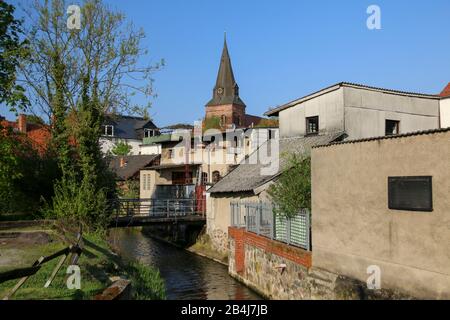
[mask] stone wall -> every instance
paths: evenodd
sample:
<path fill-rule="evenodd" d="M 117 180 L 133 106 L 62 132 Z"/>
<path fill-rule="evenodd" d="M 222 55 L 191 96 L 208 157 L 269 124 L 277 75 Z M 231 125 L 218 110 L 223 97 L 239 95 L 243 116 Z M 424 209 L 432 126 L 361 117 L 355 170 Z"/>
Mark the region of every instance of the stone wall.
<path fill-rule="evenodd" d="M 297 300 L 316 299 L 396 299 L 411 298 L 401 293 L 384 290 L 368 290 L 366 283 L 335 274 L 322 269 L 312 268 L 311 252 L 275 241 L 247 232 L 243 229 L 229 228 L 229 274 L 264 296 L 269 299 Z"/>

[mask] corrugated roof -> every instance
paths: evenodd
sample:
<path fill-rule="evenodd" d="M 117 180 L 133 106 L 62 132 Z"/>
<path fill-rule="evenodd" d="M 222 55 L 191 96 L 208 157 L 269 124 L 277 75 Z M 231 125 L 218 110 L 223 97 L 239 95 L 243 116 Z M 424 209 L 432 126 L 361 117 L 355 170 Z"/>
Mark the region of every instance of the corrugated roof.
<path fill-rule="evenodd" d="M 270 116 L 278 113 L 281 111 L 294 106 L 300 103 L 318 96 L 328 92 L 336 90 L 342 87 L 350 87 L 370 90 L 401 95 L 413 96 L 420 97 L 436 99 L 440 99 L 440 95 L 431 94 L 427 94 L 390 89 L 376 87 L 348 82 L 340 82 L 307 95 L 289 102 L 280 106 L 274 108 L 264 113 L 264 115 Z"/>
<path fill-rule="evenodd" d="M 344 136 L 344 133 L 340 132 L 339 133 L 292 138 L 288 138 L 280 139 L 279 148 L 279 162 L 279 169 L 277 173 L 273 175 L 262 175 L 260 170 L 268 165 L 259 163 L 255 164 L 249 164 L 254 163 L 257 161 L 243 161 L 233 170 L 226 175 L 206 192 L 212 193 L 241 192 L 251 191 L 275 178 L 286 166 L 285 158 L 282 155 L 286 153 L 307 154 L 309 153 L 312 146 L 319 144 L 328 143 Z M 257 150 L 248 157 L 257 157 Z M 266 141 L 265 147 L 267 147 L 267 143 Z"/>
<path fill-rule="evenodd" d="M 156 154 L 151 155 L 142 155 L 122 156 L 118 156 L 110 158 L 109 163 L 109 168 L 115 173 L 118 178 L 122 180 L 126 180 L 132 177 L 137 173 L 143 168 L 148 165 L 160 156 Z M 120 166 L 121 158 L 124 160 L 125 164 L 123 167 Z"/>
<path fill-rule="evenodd" d="M 403 134 L 383 136 L 366 138 L 362 139 L 349 140 L 337 142 L 322 144 L 318 144 L 320 145 L 313 146 L 313 148 L 319 148 L 328 147 L 336 145 L 346 144 L 359 143 L 364 142 L 375 141 L 391 139 L 396 139 L 414 136 L 423 135 L 434 134 L 446 132 L 450 131 L 450 127 L 446 128 L 417 131 Z"/>

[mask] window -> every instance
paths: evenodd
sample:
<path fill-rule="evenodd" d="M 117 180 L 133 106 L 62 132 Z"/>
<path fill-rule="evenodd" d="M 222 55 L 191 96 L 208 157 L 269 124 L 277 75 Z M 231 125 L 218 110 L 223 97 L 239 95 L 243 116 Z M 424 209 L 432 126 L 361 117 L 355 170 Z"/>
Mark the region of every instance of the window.
<path fill-rule="evenodd" d="M 144 129 L 144 137 L 147 138 L 155 136 L 155 130 L 151 129 Z"/>
<path fill-rule="evenodd" d="M 167 154 L 168 158 L 171 159 L 173 158 L 174 154 L 174 150 L 172 149 L 168 149 Z"/>
<path fill-rule="evenodd" d="M 110 125 L 104 125 L 104 129 L 103 134 L 106 136 L 114 136 L 114 126 Z"/>
<path fill-rule="evenodd" d="M 318 134 L 319 130 L 319 117 L 317 116 L 313 116 L 315 117 L 307 117 L 306 120 L 306 134 L 309 135 L 314 134 Z"/>
<path fill-rule="evenodd" d="M 388 177 L 388 205 L 389 209 L 399 210 L 420 211 L 433 211 L 432 196 L 432 176 L 420 176 L 418 177 Z"/>
<path fill-rule="evenodd" d="M 394 135 L 399 134 L 399 123 L 401 122 L 394 120 L 386 120 L 385 127 L 385 134 L 386 136 L 390 135 Z"/>
<path fill-rule="evenodd" d="M 208 174 L 206 172 L 202 172 L 202 184 L 205 185 L 208 183 Z"/>
<path fill-rule="evenodd" d="M 214 183 L 218 182 L 221 178 L 220 173 L 219 171 L 214 171 L 212 174 L 212 182 Z"/>
<path fill-rule="evenodd" d="M 226 116 L 224 115 L 221 116 L 220 124 L 221 126 L 225 126 L 226 124 Z"/>

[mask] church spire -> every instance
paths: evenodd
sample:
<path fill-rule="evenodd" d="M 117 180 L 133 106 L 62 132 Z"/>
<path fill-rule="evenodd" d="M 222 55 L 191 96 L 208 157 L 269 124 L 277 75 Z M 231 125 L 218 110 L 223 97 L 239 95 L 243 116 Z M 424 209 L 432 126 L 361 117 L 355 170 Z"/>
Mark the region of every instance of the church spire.
<path fill-rule="evenodd" d="M 215 86 L 213 92 L 213 97 L 207 104 L 207 106 L 223 105 L 228 104 L 232 104 L 245 105 L 243 101 L 239 97 L 239 88 L 235 80 L 232 68 L 230 55 L 229 54 L 226 38 L 226 33 L 224 37 L 224 42 L 220 64 Z"/>

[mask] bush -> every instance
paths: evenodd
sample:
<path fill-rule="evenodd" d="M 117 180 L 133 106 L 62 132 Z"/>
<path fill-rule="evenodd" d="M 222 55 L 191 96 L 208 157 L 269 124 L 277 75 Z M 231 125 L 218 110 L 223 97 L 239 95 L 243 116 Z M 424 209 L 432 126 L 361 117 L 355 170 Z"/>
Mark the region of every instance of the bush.
<path fill-rule="evenodd" d="M 274 210 L 276 214 L 288 217 L 292 217 L 298 213 L 303 208 L 311 209 L 311 161 L 310 157 L 303 157 L 293 154 L 286 156 L 288 165 L 286 170 L 281 175 L 277 182 L 271 186 L 268 192 L 276 205 Z"/>

